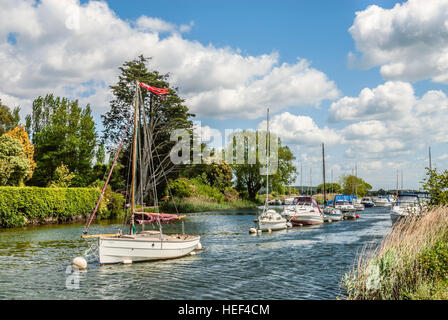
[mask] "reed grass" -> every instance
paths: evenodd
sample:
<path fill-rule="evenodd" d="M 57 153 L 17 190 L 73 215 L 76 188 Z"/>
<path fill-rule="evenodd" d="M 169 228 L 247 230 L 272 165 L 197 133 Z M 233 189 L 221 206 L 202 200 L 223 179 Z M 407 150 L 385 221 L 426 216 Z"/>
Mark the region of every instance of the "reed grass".
<path fill-rule="evenodd" d="M 247 200 L 238 199 L 238 200 L 220 203 L 208 198 L 204 197 L 191 197 L 182 199 L 176 198 L 172 199 L 174 200 L 167 201 L 161 204 L 161 208 L 164 212 L 171 213 L 187 213 L 207 211 L 213 211 L 235 209 L 252 208 L 257 206 L 257 204 Z"/>
<path fill-rule="evenodd" d="M 378 246 L 364 246 L 351 272 L 345 275 L 343 282 L 348 299 L 371 299 L 375 300 L 392 299 L 448 299 L 448 205 L 430 209 L 419 216 L 415 215 L 397 222 Z"/>

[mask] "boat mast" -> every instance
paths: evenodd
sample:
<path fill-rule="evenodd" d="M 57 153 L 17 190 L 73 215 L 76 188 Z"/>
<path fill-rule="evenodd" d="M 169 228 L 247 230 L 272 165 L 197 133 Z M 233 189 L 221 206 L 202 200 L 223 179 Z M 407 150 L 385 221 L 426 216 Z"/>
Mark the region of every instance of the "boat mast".
<path fill-rule="evenodd" d="M 431 153 L 431 147 L 429 147 L 429 166 L 430 170 L 432 170 L 432 166 Z"/>
<path fill-rule="evenodd" d="M 396 175 L 396 197 L 398 200 L 398 170 L 397 168 Z"/>
<path fill-rule="evenodd" d="M 133 234 L 134 225 L 135 205 L 135 189 L 136 179 L 135 175 L 136 171 L 136 160 L 137 138 L 137 124 L 138 120 L 137 109 L 138 89 L 139 85 L 137 80 L 136 85 L 135 97 L 134 106 L 134 128 L 133 137 L 132 160 L 132 166 L 131 199 L 131 213 L 130 230 L 130 234 Z"/>
<path fill-rule="evenodd" d="M 355 164 L 355 193 L 356 199 L 358 195 L 357 192 L 357 164 Z"/>
<path fill-rule="evenodd" d="M 267 162 L 266 175 L 266 196 L 265 207 L 267 211 L 268 201 L 268 196 L 269 178 L 269 158 L 268 154 L 270 146 L 269 141 L 270 143 L 269 126 L 269 108 L 267 108 L 267 132 L 266 151 L 266 158 Z"/>
<path fill-rule="evenodd" d="M 326 205 L 326 182 L 325 165 L 325 158 L 324 143 L 322 143 L 322 150 L 323 168 L 323 184 L 324 202 L 324 208 Z"/>

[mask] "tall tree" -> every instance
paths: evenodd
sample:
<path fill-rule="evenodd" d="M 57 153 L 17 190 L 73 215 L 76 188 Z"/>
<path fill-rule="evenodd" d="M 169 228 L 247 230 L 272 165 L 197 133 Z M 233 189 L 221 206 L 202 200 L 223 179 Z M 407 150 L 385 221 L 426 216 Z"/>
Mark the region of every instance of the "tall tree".
<path fill-rule="evenodd" d="M 252 131 L 244 130 L 233 134 L 233 139 L 231 139 L 229 144 L 226 148 L 226 153 L 231 154 L 233 173 L 236 179 L 236 189 L 243 194 L 246 194 L 250 200 L 254 201 L 258 192 L 266 183 L 266 176 L 262 169 L 267 166 L 261 162 L 260 154 L 264 158 L 264 154 L 266 150 L 263 146 L 266 141 L 259 141 L 260 137 L 263 140 L 267 133 L 262 131 L 258 133 Z M 271 133 L 271 141 L 277 141 L 278 150 L 277 151 L 277 163 L 273 163 L 274 155 L 270 155 L 270 169 L 278 168 L 275 172 L 271 172 L 269 180 L 270 183 L 269 190 L 284 193 L 286 186 L 296 179 L 296 169 L 291 163 L 295 159 L 288 146 L 281 146 L 281 140 Z M 244 160 L 243 163 L 237 163 L 238 155 Z M 239 142 L 240 146 L 235 147 Z M 257 149 L 262 146 L 262 150 Z M 252 156 L 252 161 L 249 160 Z"/>
<path fill-rule="evenodd" d="M 72 184 L 75 186 L 87 186 L 90 182 L 90 173 L 95 150 L 97 136 L 95 130 L 95 126 L 89 104 L 84 108 L 79 107 L 77 100 L 72 101 L 66 98 L 55 97 L 51 94 L 44 97 L 40 97 L 34 100 L 32 114 L 27 117 L 27 129 L 31 134 L 35 149 L 35 158 L 37 165 L 33 178 L 30 180 L 30 184 L 41 186 L 46 186 L 54 179 L 55 169 L 64 164 L 76 176 Z"/>
<path fill-rule="evenodd" d="M 2 104 L 1 99 L 0 102 L 0 135 L 4 134 L 7 131 L 12 129 L 17 126 L 20 120 L 19 114 L 20 108 L 18 107 L 14 108 L 12 112 L 8 106 Z"/>
<path fill-rule="evenodd" d="M 30 168 L 28 176 L 27 175 L 26 180 L 29 180 L 32 176 L 34 172 L 36 165 L 35 161 L 34 160 L 34 147 L 30 141 L 27 133 L 25 130 L 25 128 L 23 124 L 22 126 L 18 126 L 13 129 L 8 131 L 7 134 L 14 138 L 19 140 L 23 148 L 24 153 L 27 157 L 30 164 Z"/>
<path fill-rule="evenodd" d="M 134 102 L 137 80 L 159 88 L 169 88 L 169 93 L 163 100 L 143 89 L 141 90 L 143 106 L 140 113 L 142 127 L 138 128 L 139 133 L 149 132 L 153 133 L 151 141 L 152 155 L 148 153 L 149 147 L 143 139 L 143 135 L 139 135 L 139 144 L 146 147 L 143 157 L 152 157 L 154 168 L 150 174 L 156 179 L 147 179 L 148 174 L 145 164 L 138 166 L 137 179 L 140 188 L 144 188 L 143 194 L 148 195 L 146 191 L 151 189 L 155 182 L 161 196 L 166 184 L 165 176 L 170 177 L 176 167 L 170 160 L 169 154 L 175 143 L 170 141 L 170 133 L 176 129 L 192 129 L 192 124 L 189 118 L 194 116 L 184 104 L 184 100 L 177 95 L 177 88 L 170 87 L 167 74 L 160 74 L 157 70 L 148 70 L 148 63 L 150 59 L 141 55 L 134 60 L 125 62 L 120 68 L 120 73 L 117 84 L 110 87 L 114 97 L 110 103 L 111 109 L 103 116 L 104 134 L 104 139 L 111 149 L 121 141 L 123 133 L 129 118 L 134 112 Z M 128 172 L 130 164 L 130 142 L 132 138 L 131 132 L 133 127 L 131 124 L 125 141 L 123 163 L 126 168 L 123 172 Z M 139 179 L 141 173 L 145 179 Z M 140 181 L 143 181 L 143 186 L 140 186 Z M 124 181 L 127 176 L 123 176 Z"/>
<path fill-rule="evenodd" d="M 372 189 L 372 186 L 366 182 L 362 179 L 353 175 L 347 175 L 342 177 L 342 185 L 343 193 L 349 195 L 354 193 L 355 188 L 355 184 L 356 184 L 356 188 L 358 195 L 358 196 L 363 197 L 367 195 L 368 191 Z"/>
<path fill-rule="evenodd" d="M 3 134 L 0 138 L 0 185 L 22 186 L 24 183 L 24 179 L 28 176 L 31 169 L 31 165 L 27 157 L 19 140 L 14 138 L 7 134 Z"/>
<path fill-rule="evenodd" d="M 288 146 L 281 146 L 281 142 L 279 138 L 278 159 L 278 168 L 277 172 L 273 175 L 272 180 L 272 191 L 282 194 L 286 193 L 284 188 L 294 182 L 297 176 L 297 170 L 293 164 L 293 160 L 295 160 L 295 158 Z"/>

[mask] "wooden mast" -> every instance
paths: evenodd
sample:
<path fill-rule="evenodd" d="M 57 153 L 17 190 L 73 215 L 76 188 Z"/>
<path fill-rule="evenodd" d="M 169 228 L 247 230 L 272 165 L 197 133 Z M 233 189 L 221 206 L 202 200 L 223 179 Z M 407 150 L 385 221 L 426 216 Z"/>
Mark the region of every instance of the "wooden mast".
<path fill-rule="evenodd" d="M 133 234 L 134 223 L 135 205 L 135 186 L 136 180 L 135 182 L 136 176 L 135 178 L 136 168 L 136 160 L 137 138 L 137 123 L 138 119 L 137 110 L 138 85 L 138 81 L 136 81 L 136 88 L 134 106 L 134 127 L 133 138 L 132 161 L 132 179 L 131 186 L 132 184 L 131 191 L 131 213 L 130 230 L 130 234 Z"/>

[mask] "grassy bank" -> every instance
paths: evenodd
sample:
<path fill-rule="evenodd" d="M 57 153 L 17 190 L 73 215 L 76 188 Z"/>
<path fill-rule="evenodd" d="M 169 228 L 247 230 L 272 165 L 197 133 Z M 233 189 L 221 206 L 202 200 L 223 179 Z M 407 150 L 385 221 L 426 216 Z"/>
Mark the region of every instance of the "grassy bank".
<path fill-rule="evenodd" d="M 352 272 L 346 275 L 343 282 L 347 291 L 348 299 L 448 299 L 448 207 L 444 206 L 432 209 L 420 217 L 411 217 L 396 224 L 377 248 L 364 248 Z"/>
<path fill-rule="evenodd" d="M 236 209 L 249 208 L 253 208 L 257 206 L 257 204 L 253 202 L 245 200 L 238 199 L 233 201 L 223 202 L 217 202 L 211 199 L 204 197 L 190 197 L 188 198 L 174 198 L 173 200 L 164 202 L 161 205 L 161 210 L 168 213 L 187 213 L 209 211 L 214 211 Z"/>

